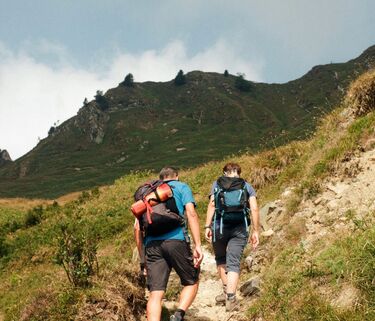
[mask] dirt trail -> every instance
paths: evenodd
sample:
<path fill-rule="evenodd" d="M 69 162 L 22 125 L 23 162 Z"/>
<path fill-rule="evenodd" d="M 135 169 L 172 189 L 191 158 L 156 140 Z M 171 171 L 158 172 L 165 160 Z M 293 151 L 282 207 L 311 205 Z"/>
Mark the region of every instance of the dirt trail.
<path fill-rule="evenodd" d="M 225 306 L 217 306 L 215 303 L 215 296 L 221 293 L 222 289 L 221 281 L 218 279 L 215 261 L 213 254 L 206 248 L 203 249 L 204 255 L 204 259 L 201 266 L 201 273 L 199 290 L 196 299 L 188 311 L 185 319 L 188 321 L 222 321 L 233 320 L 233 313 L 225 313 Z M 177 302 L 166 301 L 165 304 L 167 308 L 172 310 L 176 308 Z"/>

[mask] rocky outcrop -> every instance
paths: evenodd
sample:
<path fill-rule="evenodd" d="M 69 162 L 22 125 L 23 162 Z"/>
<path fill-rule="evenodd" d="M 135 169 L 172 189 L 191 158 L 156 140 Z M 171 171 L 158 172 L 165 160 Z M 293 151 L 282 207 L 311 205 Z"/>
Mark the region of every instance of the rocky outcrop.
<path fill-rule="evenodd" d="M 12 160 L 8 152 L 6 151 L 8 150 L 1 150 L 0 148 L 0 166 L 1 166 L 7 163 L 12 162 Z"/>
<path fill-rule="evenodd" d="M 82 131 L 87 134 L 90 141 L 98 144 L 102 143 L 105 133 L 105 125 L 109 119 L 109 115 L 101 110 L 99 108 L 95 102 L 92 102 L 87 105 L 81 108 L 78 112 L 77 116 L 74 121 L 74 125 Z"/>

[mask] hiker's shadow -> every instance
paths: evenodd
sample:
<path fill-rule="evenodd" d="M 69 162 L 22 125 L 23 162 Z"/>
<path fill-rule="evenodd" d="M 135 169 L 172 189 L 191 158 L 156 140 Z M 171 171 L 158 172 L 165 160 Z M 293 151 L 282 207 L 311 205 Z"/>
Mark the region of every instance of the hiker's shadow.
<path fill-rule="evenodd" d="M 210 318 L 203 316 L 196 316 L 196 315 L 199 311 L 199 310 L 195 308 L 190 308 L 192 309 L 189 309 L 188 313 L 185 317 L 185 320 L 188 321 L 212 321 L 212 318 Z"/>
<path fill-rule="evenodd" d="M 211 318 L 199 316 L 200 317 L 192 316 L 186 316 L 185 319 L 187 321 L 212 321 L 212 319 Z"/>

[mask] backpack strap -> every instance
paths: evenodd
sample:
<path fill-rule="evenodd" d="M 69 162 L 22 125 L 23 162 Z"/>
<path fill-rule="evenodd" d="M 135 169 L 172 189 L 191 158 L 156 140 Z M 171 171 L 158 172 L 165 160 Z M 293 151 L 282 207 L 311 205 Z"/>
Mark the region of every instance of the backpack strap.
<path fill-rule="evenodd" d="M 217 241 L 216 240 L 216 212 L 214 216 L 213 229 L 213 242 Z"/>
<path fill-rule="evenodd" d="M 225 210 L 222 210 L 220 220 L 220 233 L 222 236 L 223 232 L 223 217 L 225 212 L 223 211 Z"/>
<path fill-rule="evenodd" d="M 219 194 L 221 190 L 221 189 L 217 183 L 217 187 L 215 187 L 214 192 L 214 198 L 215 212 L 213 220 L 214 220 L 213 225 L 213 242 L 217 241 L 216 240 L 216 225 L 217 215 L 219 211 L 219 206 L 218 208 L 219 200 Z"/>
<path fill-rule="evenodd" d="M 244 219 L 246 232 L 248 233 L 248 229 L 249 227 L 247 219 L 247 216 L 248 212 L 246 207 L 244 210 Z"/>
<path fill-rule="evenodd" d="M 144 202 L 146 206 L 146 217 L 149 224 L 153 224 L 152 223 L 151 215 L 153 210 L 152 211 L 152 207 L 147 200 L 144 200 Z"/>
<path fill-rule="evenodd" d="M 248 233 L 248 230 L 249 226 L 247 218 L 249 214 L 250 210 L 250 208 L 248 206 L 249 198 L 249 194 L 246 186 L 246 182 L 245 182 L 243 187 L 241 191 L 245 194 L 246 204 L 244 208 L 244 219 L 246 232 Z"/>

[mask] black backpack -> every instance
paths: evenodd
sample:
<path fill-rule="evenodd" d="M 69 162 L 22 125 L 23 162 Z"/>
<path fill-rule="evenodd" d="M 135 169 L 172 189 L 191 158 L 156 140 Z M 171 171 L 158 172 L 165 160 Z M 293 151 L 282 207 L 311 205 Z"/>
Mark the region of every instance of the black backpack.
<path fill-rule="evenodd" d="M 184 225 L 184 219 L 178 214 L 179 212 L 174 197 L 172 197 L 163 202 L 159 202 L 155 205 L 151 206 L 147 201 L 145 201 L 147 209 L 146 213 L 143 214 L 139 220 L 140 226 L 146 235 L 157 236 L 164 234 Z M 156 191 L 157 187 L 167 182 L 160 180 L 153 180 L 142 185 L 137 189 L 134 195 L 135 201 L 144 200 L 146 196 Z M 159 200 L 155 199 L 153 200 L 157 201 Z"/>
<path fill-rule="evenodd" d="M 249 223 L 249 201 L 248 203 L 249 194 L 246 187 L 246 181 L 241 178 L 221 176 L 217 181 L 217 186 L 214 191 L 215 212 L 214 221 L 214 242 L 215 238 L 216 221 L 220 219 L 220 233 L 222 233 L 223 224 L 234 225 L 244 222 L 247 231 Z"/>

